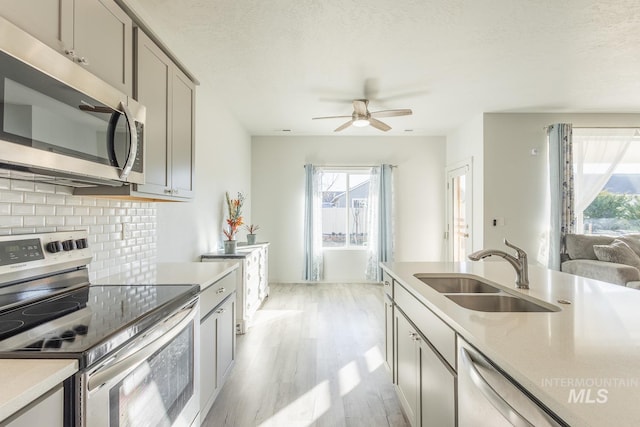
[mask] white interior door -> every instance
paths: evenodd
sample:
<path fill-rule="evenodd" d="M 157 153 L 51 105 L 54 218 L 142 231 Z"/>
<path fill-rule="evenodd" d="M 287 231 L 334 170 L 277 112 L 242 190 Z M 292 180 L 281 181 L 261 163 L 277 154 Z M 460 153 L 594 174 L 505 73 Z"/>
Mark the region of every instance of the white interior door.
<path fill-rule="evenodd" d="M 447 187 L 446 191 L 447 199 L 447 220 L 446 229 L 447 251 L 447 260 L 456 262 L 466 260 L 467 255 L 472 251 L 472 166 L 471 158 L 461 163 L 448 167 L 446 171 L 447 179 Z"/>

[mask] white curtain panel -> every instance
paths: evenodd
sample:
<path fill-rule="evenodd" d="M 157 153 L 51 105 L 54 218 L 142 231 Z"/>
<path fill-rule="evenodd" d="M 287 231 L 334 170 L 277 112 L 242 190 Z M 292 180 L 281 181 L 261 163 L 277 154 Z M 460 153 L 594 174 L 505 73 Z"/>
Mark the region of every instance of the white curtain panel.
<path fill-rule="evenodd" d="M 549 232 L 548 267 L 560 271 L 561 257 L 565 234 L 575 233 L 574 192 L 573 157 L 572 134 L 572 124 L 551 124 L 547 129 L 549 149 L 550 218 Z"/>
<path fill-rule="evenodd" d="M 576 229 L 579 233 L 583 232 L 583 212 L 593 201 L 602 190 L 613 174 L 616 168 L 623 159 L 636 133 L 636 129 L 588 128 L 574 128 L 573 133 L 573 152 L 575 168 L 574 174 L 575 194 Z"/>
<path fill-rule="evenodd" d="M 304 266 L 303 279 L 307 281 L 320 281 L 323 277 L 322 229 L 322 215 L 321 211 L 322 201 L 320 191 L 320 169 L 311 164 L 304 165 L 305 173 L 305 211 L 304 234 Z"/>

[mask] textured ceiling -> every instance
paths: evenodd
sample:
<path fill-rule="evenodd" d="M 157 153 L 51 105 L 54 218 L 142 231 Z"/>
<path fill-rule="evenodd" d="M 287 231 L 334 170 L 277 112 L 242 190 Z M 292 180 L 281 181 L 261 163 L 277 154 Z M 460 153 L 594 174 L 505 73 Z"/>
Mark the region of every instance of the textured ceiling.
<path fill-rule="evenodd" d="M 384 119 L 393 129 L 386 134 L 406 134 L 443 135 L 481 112 L 640 112 L 640 0 L 593 1 L 585 0 L 340 0 L 131 0 L 127 0 L 206 87 L 214 91 L 252 136 L 282 134 L 281 129 L 291 129 L 291 134 L 329 135 L 344 119 L 311 121 L 314 116 L 351 114 L 350 99 L 371 96 L 370 109 L 413 108 L 413 116 Z M 343 135 L 379 135 L 376 129 L 350 127 Z"/>

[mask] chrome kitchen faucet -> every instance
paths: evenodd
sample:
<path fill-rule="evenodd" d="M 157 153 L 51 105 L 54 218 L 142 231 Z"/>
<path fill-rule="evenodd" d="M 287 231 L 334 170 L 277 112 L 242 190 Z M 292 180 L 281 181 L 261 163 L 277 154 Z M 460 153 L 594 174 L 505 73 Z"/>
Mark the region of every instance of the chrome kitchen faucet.
<path fill-rule="evenodd" d="M 483 249 L 472 253 L 467 257 L 474 262 L 494 255 L 502 257 L 512 265 L 516 272 L 516 287 L 522 289 L 529 289 L 528 266 L 527 255 L 525 251 L 512 244 L 505 238 L 504 243 L 506 246 L 516 250 L 516 256 L 511 255 L 503 251 L 495 249 Z"/>

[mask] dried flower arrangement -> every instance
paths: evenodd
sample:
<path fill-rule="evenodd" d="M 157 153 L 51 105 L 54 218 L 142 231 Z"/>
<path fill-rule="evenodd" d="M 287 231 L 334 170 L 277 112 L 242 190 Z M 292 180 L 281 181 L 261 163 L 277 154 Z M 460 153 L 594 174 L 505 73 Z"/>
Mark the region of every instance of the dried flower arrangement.
<path fill-rule="evenodd" d="M 240 192 L 237 193 L 237 198 L 231 199 L 228 192 L 226 192 L 226 200 L 228 211 L 228 217 L 226 221 L 229 228 L 223 230 L 224 235 L 226 236 L 228 240 L 233 240 L 235 235 L 237 232 L 239 227 L 243 225 L 242 208 L 245 199 L 244 195 Z"/>

